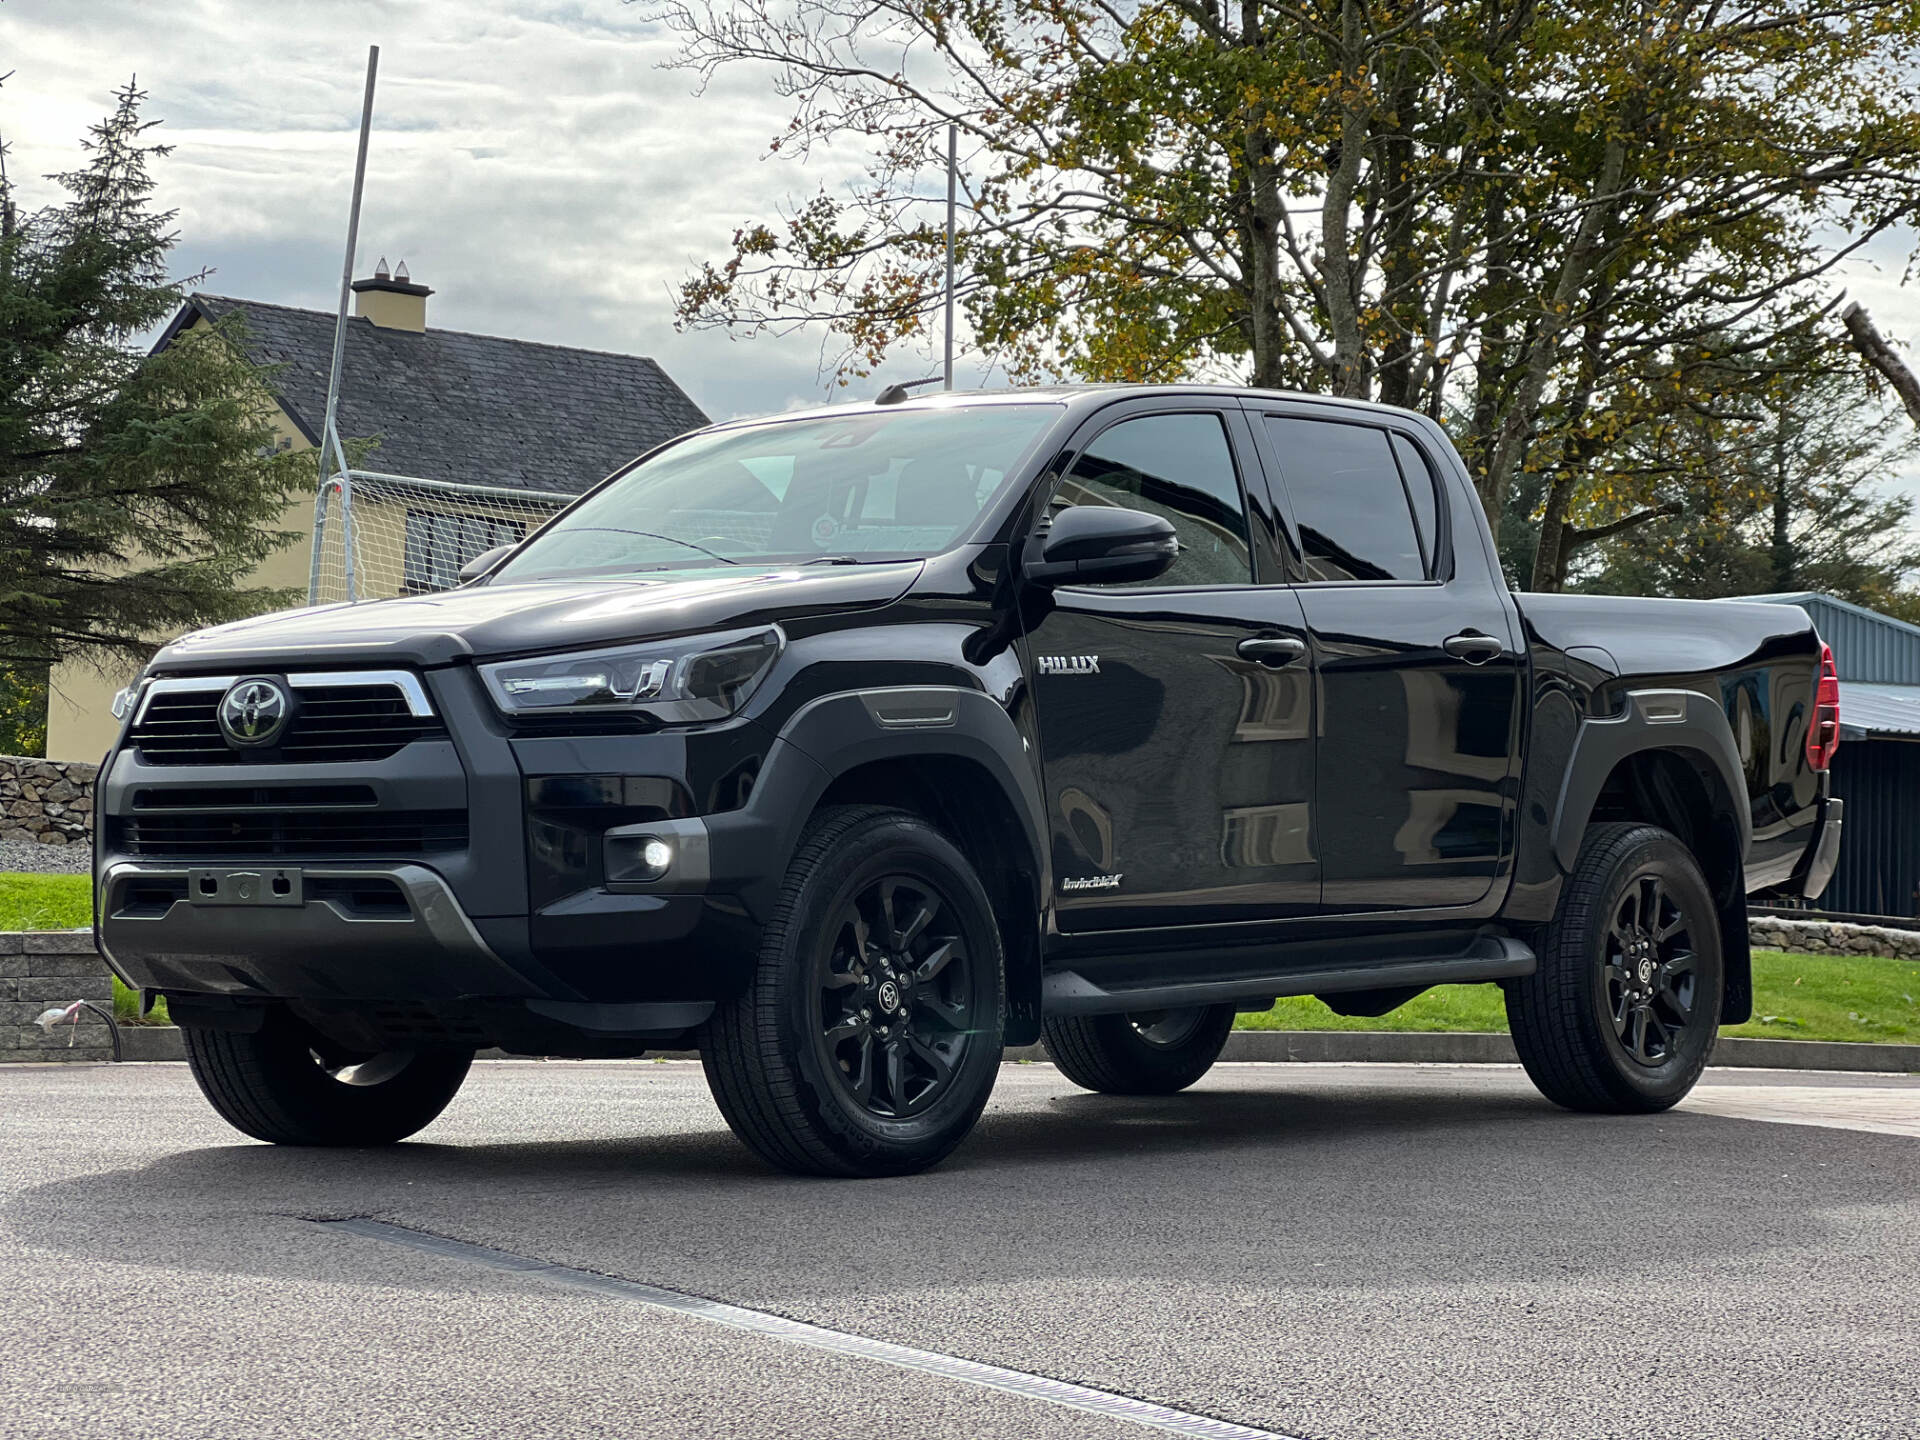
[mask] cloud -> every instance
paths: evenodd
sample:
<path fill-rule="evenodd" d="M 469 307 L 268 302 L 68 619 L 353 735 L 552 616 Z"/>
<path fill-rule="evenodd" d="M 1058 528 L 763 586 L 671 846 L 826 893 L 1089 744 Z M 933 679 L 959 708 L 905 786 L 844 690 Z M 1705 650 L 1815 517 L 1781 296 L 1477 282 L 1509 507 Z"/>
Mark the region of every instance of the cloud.
<path fill-rule="evenodd" d="M 796 398 L 842 398 L 821 372 L 818 338 L 675 334 L 672 289 L 698 261 L 721 256 L 736 225 L 772 214 L 787 195 L 850 179 L 856 156 L 760 163 L 789 113 L 759 75 L 727 73 L 696 97 L 692 76 L 664 68 L 676 42 L 621 0 L 165 0 L 6 0 L 13 77 L 0 90 L 0 124 L 28 205 L 54 197 L 43 176 L 78 164 L 78 138 L 135 74 L 174 154 L 156 165 L 160 204 L 177 211 L 179 273 L 211 268 L 210 291 L 329 309 L 337 288 L 368 42 L 382 47 L 357 271 L 383 254 L 435 289 L 429 320 L 437 325 L 653 356 L 715 417 L 784 409 Z M 925 372 L 926 358 L 904 357 L 867 387 Z"/>

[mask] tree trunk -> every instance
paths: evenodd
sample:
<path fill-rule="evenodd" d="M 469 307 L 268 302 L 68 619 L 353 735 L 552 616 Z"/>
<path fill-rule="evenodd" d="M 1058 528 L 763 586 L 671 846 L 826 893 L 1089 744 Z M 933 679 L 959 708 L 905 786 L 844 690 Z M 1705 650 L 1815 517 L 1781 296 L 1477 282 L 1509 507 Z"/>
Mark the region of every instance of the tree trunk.
<path fill-rule="evenodd" d="M 1602 248 L 1602 232 L 1620 200 L 1627 155 L 1625 139 L 1616 137 L 1608 140 L 1592 198 L 1561 269 L 1527 353 L 1519 385 L 1506 406 L 1495 439 L 1488 452 L 1485 485 L 1502 494 L 1521 468 L 1537 422 L 1540 406 L 1564 336 L 1575 315 L 1576 306 L 1593 273 Z M 1535 577 L 1553 574 L 1560 547 L 1558 536 L 1550 537 L 1543 527 L 1542 546 L 1551 550 L 1544 565 L 1536 560 Z M 1553 493 L 1571 490 L 1570 481 L 1555 480 L 1549 493 L 1550 515 Z M 1564 519 L 1567 495 L 1562 492 L 1558 519 Z"/>
<path fill-rule="evenodd" d="M 1856 350 L 1887 379 L 1916 423 L 1920 425 L 1920 380 L 1876 328 L 1864 308 L 1855 301 L 1841 311 L 1842 321 Z"/>
<path fill-rule="evenodd" d="M 1394 328 L 1386 340 L 1379 368 L 1379 399 L 1383 403 L 1412 409 L 1419 405 L 1414 390 L 1414 354 L 1425 338 L 1419 280 L 1425 257 L 1420 249 L 1413 191 L 1414 148 L 1408 125 L 1418 99 L 1408 73 L 1413 59 L 1403 54 L 1398 60 L 1400 71 L 1391 88 L 1390 132 L 1381 137 L 1381 167 L 1384 172 L 1381 259 L 1384 308 Z"/>
<path fill-rule="evenodd" d="M 1791 535 L 1792 498 L 1787 474 L 1785 425 L 1783 417 L 1775 417 L 1775 439 L 1774 490 L 1771 509 L 1771 589 L 1776 593 L 1793 591 L 1796 567 Z"/>
<path fill-rule="evenodd" d="M 1249 125 L 1245 140 L 1246 185 L 1244 221 L 1241 227 L 1244 250 L 1242 271 L 1247 283 L 1248 324 L 1247 332 L 1252 361 L 1250 383 L 1258 388 L 1283 388 L 1285 355 L 1291 339 L 1280 314 L 1279 300 L 1281 280 L 1280 249 L 1282 199 L 1273 162 L 1271 138 L 1262 126 Z M 1239 44 L 1251 50 L 1262 44 L 1258 0 L 1243 0 Z"/>
<path fill-rule="evenodd" d="M 1544 512 L 1529 587 L 1533 592 L 1557 593 L 1564 584 L 1565 560 L 1568 527 L 1566 516 L 1574 485 L 1573 479 L 1563 473 L 1549 482 Z"/>
<path fill-rule="evenodd" d="M 1322 268 L 1334 360 L 1333 393 L 1342 397 L 1367 398 L 1370 386 L 1359 312 L 1360 293 L 1350 231 L 1351 210 L 1368 144 L 1368 111 L 1359 92 L 1374 83 L 1366 72 L 1368 56 L 1364 48 L 1366 17 L 1361 0 L 1343 0 L 1341 7 L 1341 40 L 1337 66 L 1343 91 L 1340 101 L 1341 124 L 1336 156 L 1332 157 L 1322 212 Z"/>

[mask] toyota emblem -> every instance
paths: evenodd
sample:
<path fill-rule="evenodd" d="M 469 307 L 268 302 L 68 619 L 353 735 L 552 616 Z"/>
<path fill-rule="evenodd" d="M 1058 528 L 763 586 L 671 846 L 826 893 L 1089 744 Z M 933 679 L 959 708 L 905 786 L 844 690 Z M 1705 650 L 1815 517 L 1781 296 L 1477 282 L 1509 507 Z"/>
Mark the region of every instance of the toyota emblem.
<path fill-rule="evenodd" d="M 238 682 L 225 693 L 218 708 L 218 722 L 229 744 L 239 747 L 249 747 L 270 744 L 279 737 L 289 717 L 290 703 L 287 691 L 273 680 L 249 679 Z"/>

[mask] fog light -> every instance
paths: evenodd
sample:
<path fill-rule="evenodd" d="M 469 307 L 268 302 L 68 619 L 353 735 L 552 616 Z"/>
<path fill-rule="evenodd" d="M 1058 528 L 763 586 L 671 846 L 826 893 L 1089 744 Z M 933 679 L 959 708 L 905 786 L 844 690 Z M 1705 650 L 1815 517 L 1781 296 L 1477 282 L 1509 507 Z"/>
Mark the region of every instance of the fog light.
<path fill-rule="evenodd" d="M 675 847 L 667 840 L 657 835 L 648 834 L 636 835 L 611 832 L 606 836 L 606 877 L 609 882 L 652 882 L 663 878 L 672 866 L 675 858 Z"/>

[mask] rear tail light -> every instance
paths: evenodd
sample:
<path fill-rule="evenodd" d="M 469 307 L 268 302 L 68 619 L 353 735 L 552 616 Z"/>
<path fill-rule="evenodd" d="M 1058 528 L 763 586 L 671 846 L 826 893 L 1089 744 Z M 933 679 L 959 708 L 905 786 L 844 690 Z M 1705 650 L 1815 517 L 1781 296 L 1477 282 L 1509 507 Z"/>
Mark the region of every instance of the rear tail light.
<path fill-rule="evenodd" d="M 1806 755 L 1809 767 L 1816 772 L 1828 771 L 1840 740 L 1839 683 L 1830 647 L 1823 643 L 1821 647 L 1819 674 L 1813 715 L 1806 736 Z"/>

